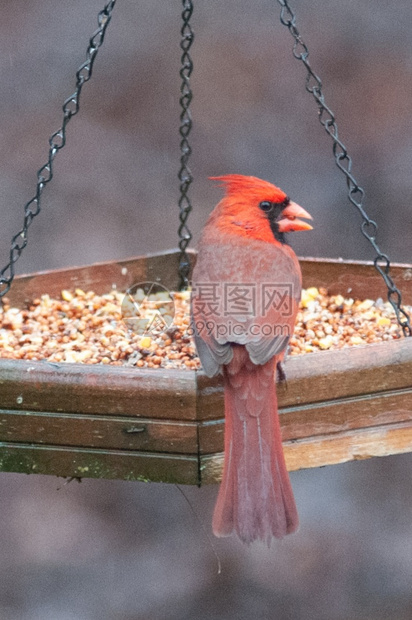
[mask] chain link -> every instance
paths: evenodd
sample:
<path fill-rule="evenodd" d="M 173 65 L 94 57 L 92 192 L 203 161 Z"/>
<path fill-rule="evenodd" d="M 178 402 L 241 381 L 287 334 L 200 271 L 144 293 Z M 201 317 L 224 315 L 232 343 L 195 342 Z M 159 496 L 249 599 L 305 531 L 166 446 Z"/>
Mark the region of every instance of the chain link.
<path fill-rule="evenodd" d="M 181 137 L 180 146 L 180 162 L 181 166 L 178 175 L 180 182 L 179 215 L 180 225 L 178 230 L 180 254 L 179 265 L 180 288 L 187 288 L 190 268 L 190 262 L 186 249 L 192 239 L 192 235 L 187 225 L 188 216 L 192 210 L 192 205 L 188 193 L 193 177 L 188 163 L 192 150 L 188 140 L 192 127 L 192 119 L 190 109 L 192 98 L 192 92 L 190 84 L 190 78 L 193 68 L 193 63 L 189 52 L 194 39 L 194 34 L 191 27 L 190 21 L 193 11 L 193 5 L 192 0 L 182 0 L 183 7 L 182 16 L 183 24 L 181 30 L 181 41 L 180 46 L 182 50 L 180 76 L 182 80 L 181 87 L 180 105 L 182 109 L 180 116 L 180 125 L 179 132 Z"/>
<path fill-rule="evenodd" d="M 41 198 L 44 187 L 53 179 L 53 163 L 57 153 L 66 145 L 66 128 L 71 118 L 79 112 L 79 100 L 83 85 L 91 78 L 94 63 L 99 49 L 103 42 L 107 27 L 111 19 L 116 0 L 112 0 L 98 13 L 98 28 L 90 39 L 86 54 L 87 59 L 79 68 L 76 73 L 76 91 L 63 102 L 63 122 L 61 128 L 52 134 L 49 140 L 49 146 L 48 161 L 37 171 L 37 180 L 36 195 L 24 206 L 24 220 L 22 229 L 12 237 L 9 262 L 0 272 L 0 301 L 9 291 L 15 275 L 15 264 L 21 255 L 28 242 L 28 230 L 33 220 L 41 210 Z"/>
<path fill-rule="evenodd" d="M 384 280 L 388 290 L 388 299 L 395 311 L 398 323 L 402 329 L 404 336 L 412 336 L 412 331 L 409 315 L 402 306 L 402 299 L 401 294 L 390 275 L 390 261 L 387 255 L 383 254 L 376 241 L 378 227 L 375 221 L 369 218 L 363 206 L 364 190 L 359 185 L 352 173 L 352 160 L 345 146 L 338 136 L 338 129 L 334 114 L 325 102 L 323 93 L 321 80 L 313 70 L 308 59 L 309 53 L 308 46 L 304 43 L 296 26 L 296 17 L 289 5 L 287 0 L 277 0 L 281 7 L 280 18 L 281 23 L 286 26 L 294 39 L 293 50 L 294 57 L 303 63 L 307 71 L 306 82 L 306 90 L 314 97 L 319 109 L 319 121 L 333 141 L 333 152 L 336 164 L 346 178 L 349 200 L 356 208 L 362 217 L 361 232 L 373 247 L 376 253 L 373 265 Z"/>

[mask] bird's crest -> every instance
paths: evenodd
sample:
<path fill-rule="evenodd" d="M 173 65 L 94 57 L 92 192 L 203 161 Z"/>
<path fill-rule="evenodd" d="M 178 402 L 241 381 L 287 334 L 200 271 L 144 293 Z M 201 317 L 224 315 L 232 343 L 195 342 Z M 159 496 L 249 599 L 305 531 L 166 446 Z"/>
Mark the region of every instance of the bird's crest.
<path fill-rule="evenodd" d="M 211 180 L 218 181 L 219 185 L 225 189 L 227 196 L 233 196 L 240 195 L 244 198 L 249 196 L 253 199 L 268 200 L 275 202 L 281 202 L 286 198 L 286 194 L 279 188 L 267 181 L 251 176 L 246 176 L 238 174 L 231 174 L 223 176 L 209 177 Z"/>

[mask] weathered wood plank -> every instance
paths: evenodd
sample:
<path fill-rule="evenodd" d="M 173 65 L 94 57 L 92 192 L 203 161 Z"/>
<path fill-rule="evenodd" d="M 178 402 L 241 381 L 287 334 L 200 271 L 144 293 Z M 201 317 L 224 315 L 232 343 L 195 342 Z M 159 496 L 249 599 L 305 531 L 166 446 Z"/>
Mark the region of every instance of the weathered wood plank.
<path fill-rule="evenodd" d="M 158 281 L 171 290 L 177 290 L 179 284 L 178 267 L 180 250 L 173 249 L 165 252 L 119 260 L 108 261 L 80 267 L 75 267 L 24 274 L 15 278 L 12 286 L 7 296 L 14 305 L 21 306 L 46 293 L 52 296 L 59 296 L 63 289 L 73 289 L 78 287 L 87 290 L 92 290 L 97 294 L 104 294 L 109 292 L 114 288 L 123 291 L 137 283 L 148 281 Z M 194 262 L 195 254 L 191 249 L 188 253 L 190 260 Z"/>
<path fill-rule="evenodd" d="M 224 402 L 223 379 L 222 374 L 212 378 L 207 377 L 203 371 L 200 370 L 196 372 L 197 393 L 196 391 L 197 400 L 196 407 L 198 420 L 204 421 L 211 420 L 215 420 L 223 417 L 224 413 Z"/>
<path fill-rule="evenodd" d="M 166 452 L 196 455 L 198 449 L 197 426 L 195 422 L 158 421 L 142 418 L 130 418 L 114 416 L 88 416 L 77 414 L 62 414 L 43 412 L 0 410 L 0 441 L 86 447 L 95 448 L 157 452 Z"/>
<path fill-rule="evenodd" d="M 380 394 L 368 394 L 350 398 L 283 408 L 279 410 L 283 442 L 291 440 L 315 438 L 322 435 L 331 435 L 340 432 L 403 422 L 412 422 L 412 389 L 387 392 Z M 210 454 L 223 451 L 224 421 L 223 416 L 221 419 L 201 423 L 199 427 L 200 454 Z"/>
<path fill-rule="evenodd" d="M 282 407 L 306 403 L 318 402 L 376 392 L 377 393 L 390 390 L 404 389 L 412 386 L 412 338 L 402 338 L 402 339 L 385 343 L 366 345 L 306 355 L 290 357 L 286 364 L 287 378 L 287 385 L 280 385 L 278 391 L 279 403 Z"/>
<path fill-rule="evenodd" d="M 221 417 L 223 409 L 223 389 L 220 377 L 209 379 L 201 372 L 197 373 L 197 396 L 195 392 L 195 373 L 191 371 L 149 370 L 74 364 L 51 364 L 47 362 L 32 362 L 20 360 L 0 360 L 0 403 L 3 408 L 27 410 L 121 415 L 160 419 L 205 420 Z M 278 386 L 279 407 L 301 405 L 368 393 L 408 388 L 412 382 L 412 339 L 404 339 L 397 341 L 324 352 L 289 358 L 286 363 L 287 384 Z"/>
<path fill-rule="evenodd" d="M 412 338 L 383 343 L 374 344 L 288 357 L 285 366 L 287 381 L 278 385 L 278 396 L 279 408 L 308 404 L 392 390 L 406 389 L 412 386 Z M 197 378 L 198 391 L 197 398 L 198 420 L 212 420 L 223 415 L 223 385 L 221 377 L 208 378 L 199 370 Z"/>
<path fill-rule="evenodd" d="M 300 469 L 311 468 L 380 456 L 385 456 L 404 453 L 412 451 L 412 422 L 401 423 L 334 433 L 330 435 L 310 437 L 306 439 L 294 440 L 284 442 L 284 450 L 288 471 L 295 471 Z M 223 453 L 201 457 L 201 484 L 211 484 L 220 482 L 223 464 Z"/>
<path fill-rule="evenodd" d="M 387 392 L 380 394 L 368 394 L 346 399 L 342 399 L 296 407 L 285 408 L 280 411 L 281 416 L 282 436 L 284 441 L 326 435 L 332 435 L 337 432 L 360 429 L 376 426 L 405 422 L 412 422 L 412 389 Z"/>
<path fill-rule="evenodd" d="M 196 457 L 132 452 L 128 451 L 101 450 L 86 448 L 81 448 L 31 445 L 12 443 L 0 443 L 0 471 L 7 472 L 46 474 L 67 477 L 119 479 L 128 480 L 162 482 L 184 484 L 198 484 L 198 462 Z"/>
<path fill-rule="evenodd" d="M 314 286 L 327 288 L 331 294 L 341 294 L 347 297 L 362 299 L 370 298 L 375 299 L 380 298 L 387 299 L 387 287 L 371 261 L 354 261 L 334 259 L 300 257 L 299 261 L 301 266 L 303 283 L 304 287 Z M 412 264 L 391 263 L 390 271 L 391 277 L 402 292 L 403 303 L 412 304 Z"/>
<path fill-rule="evenodd" d="M 329 464 L 338 464 L 353 460 L 361 460 L 373 457 L 404 453 L 412 451 L 412 422 L 386 425 L 364 429 L 358 429 L 330 435 L 313 437 L 295 441 L 285 442 L 285 457 L 288 469 L 292 471 L 304 468 L 318 467 L 323 462 Z"/>
<path fill-rule="evenodd" d="M 220 419 L 199 423 L 199 427 L 198 431 L 199 435 L 199 455 L 205 455 L 221 452 L 224 446 L 224 434 L 225 422 L 223 416 Z"/>
<path fill-rule="evenodd" d="M 197 435 L 197 426 L 195 422 L 156 421 L 149 419 L 122 418 L 111 416 L 93 416 L 0 410 L 0 441 L 17 442 L 113 449 L 133 449 L 138 451 L 167 452 L 197 455 L 198 447 L 201 454 L 220 452 L 223 448 L 224 424 L 223 418 L 199 424 L 199 441 Z M 355 398 L 336 400 L 331 402 L 280 409 L 283 440 L 308 438 L 353 429 L 358 429 L 398 422 L 412 421 L 412 390 L 379 394 L 370 394 Z"/>
<path fill-rule="evenodd" d="M 36 411 L 68 412 L 90 414 L 104 414 L 161 419 L 195 420 L 196 414 L 195 375 L 193 371 L 142 369 L 115 367 L 100 365 L 91 366 L 78 364 L 58 364 L 39 361 L 33 362 L 22 360 L 0 360 L 0 406 L 5 409 L 16 409 Z"/>

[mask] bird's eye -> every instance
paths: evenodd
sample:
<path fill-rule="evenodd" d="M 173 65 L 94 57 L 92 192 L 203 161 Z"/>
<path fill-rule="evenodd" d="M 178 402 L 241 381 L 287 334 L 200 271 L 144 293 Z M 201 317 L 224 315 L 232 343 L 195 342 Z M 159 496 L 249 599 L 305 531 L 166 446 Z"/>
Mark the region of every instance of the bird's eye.
<path fill-rule="evenodd" d="M 268 201 L 262 201 L 259 205 L 260 209 L 265 212 L 270 212 L 273 208 L 274 204 Z"/>

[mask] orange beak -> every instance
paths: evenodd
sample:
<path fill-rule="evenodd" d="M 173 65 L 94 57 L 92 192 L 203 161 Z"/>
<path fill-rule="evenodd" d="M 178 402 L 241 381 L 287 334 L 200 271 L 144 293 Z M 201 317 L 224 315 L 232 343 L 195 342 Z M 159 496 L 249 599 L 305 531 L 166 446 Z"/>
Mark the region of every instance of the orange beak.
<path fill-rule="evenodd" d="M 282 218 L 277 222 L 279 231 L 284 233 L 289 232 L 303 230 L 311 230 L 313 227 L 309 224 L 297 218 L 313 219 L 307 211 L 297 204 L 291 201 L 288 206 L 282 211 Z"/>

